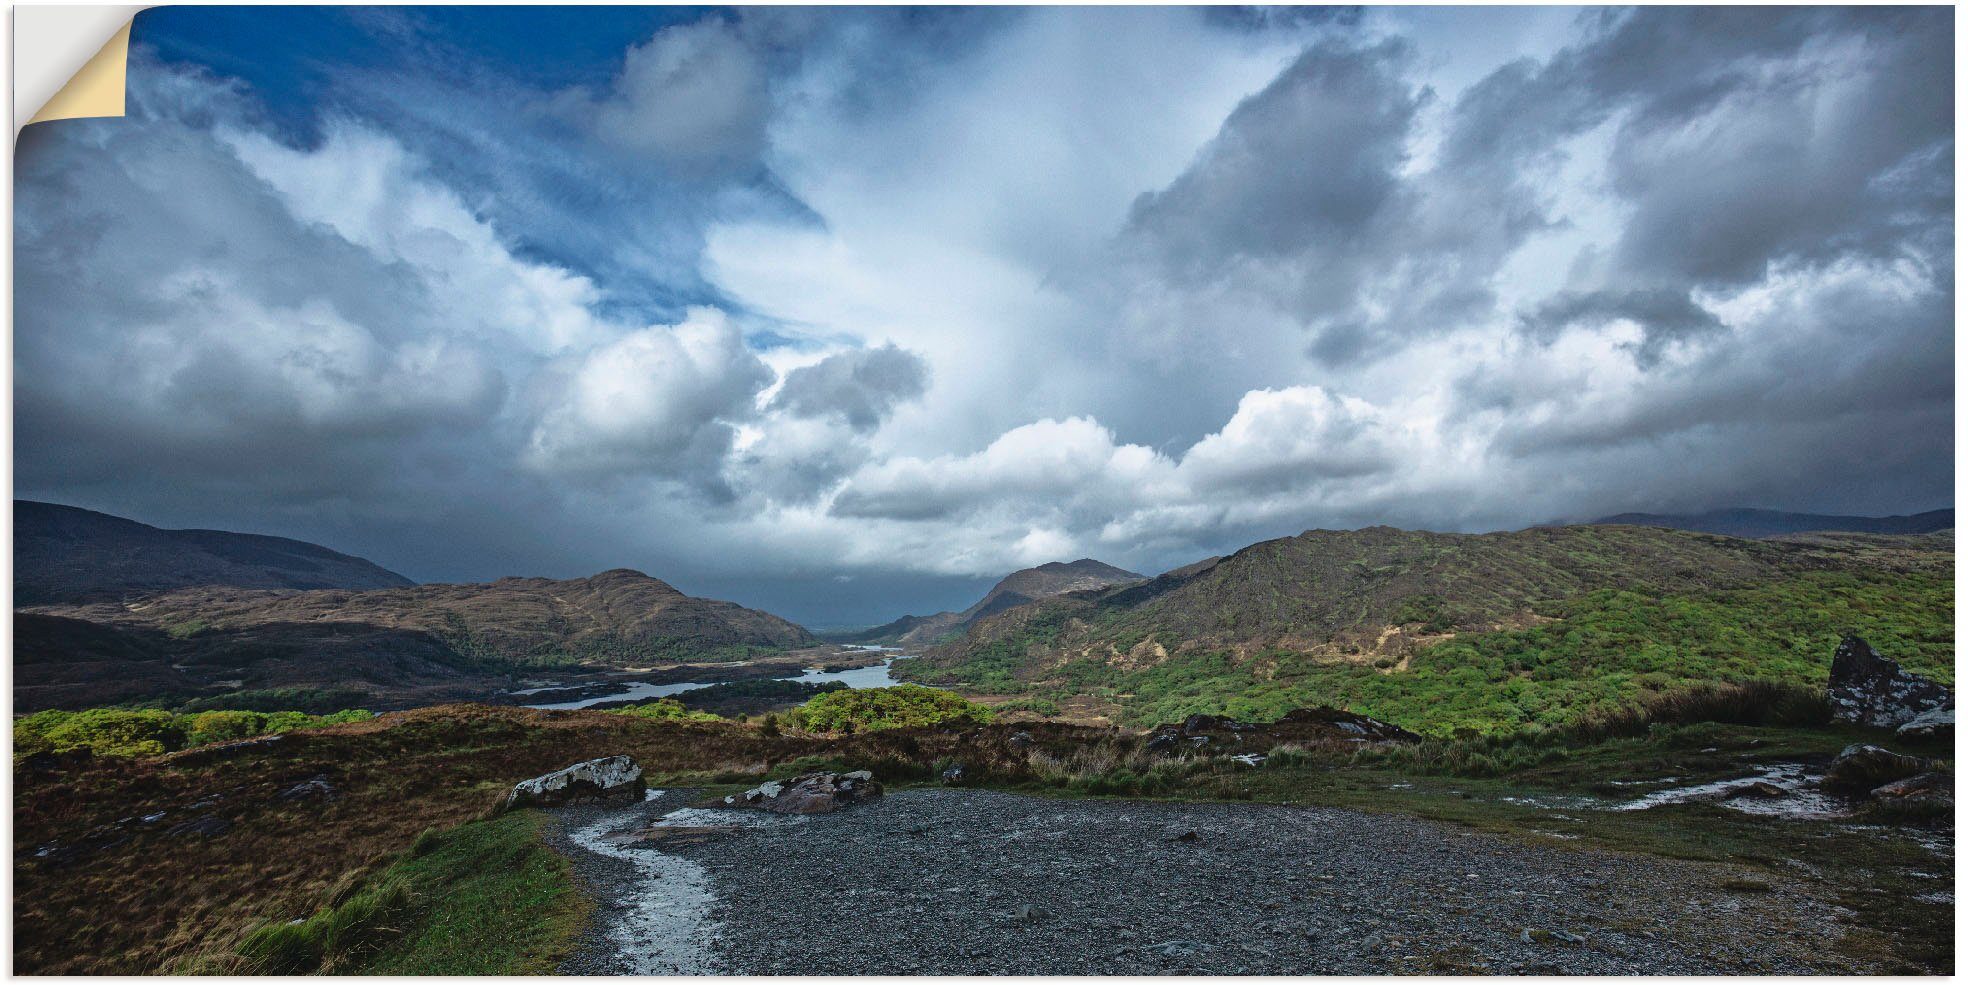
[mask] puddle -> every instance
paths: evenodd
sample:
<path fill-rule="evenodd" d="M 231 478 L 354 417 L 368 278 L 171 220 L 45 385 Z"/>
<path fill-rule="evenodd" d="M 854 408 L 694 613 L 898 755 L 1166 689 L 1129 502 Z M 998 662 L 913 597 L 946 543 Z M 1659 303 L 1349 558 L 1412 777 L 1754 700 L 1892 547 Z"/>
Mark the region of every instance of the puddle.
<path fill-rule="evenodd" d="M 1606 805 L 1591 797 L 1558 795 L 1538 795 L 1530 796 L 1508 795 L 1496 799 L 1501 802 L 1547 810 L 1558 809 L 1571 810 L 1600 808 Z"/>
<path fill-rule="evenodd" d="M 1674 804 L 1707 802 L 1745 813 L 1761 816 L 1800 818 L 1832 818 L 1848 816 L 1852 811 L 1845 802 L 1820 792 L 1817 788 L 1821 775 L 1809 772 L 1800 763 L 1780 763 L 1763 767 L 1751 775 L 1684 787 L 1664 789 L 1612 806 L 1614 810 L 1633 811 Z M 1772 794 L 1761 794 L 1747 790 L 1752 784 L 1766 784 L 1778 792 Z"/>

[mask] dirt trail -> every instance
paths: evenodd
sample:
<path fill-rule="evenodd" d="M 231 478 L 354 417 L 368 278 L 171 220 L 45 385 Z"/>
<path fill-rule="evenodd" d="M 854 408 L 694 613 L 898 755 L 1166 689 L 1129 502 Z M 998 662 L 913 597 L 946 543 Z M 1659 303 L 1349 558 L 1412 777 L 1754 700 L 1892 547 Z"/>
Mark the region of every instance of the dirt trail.
<path fill-rule="evenodd" d="M 680 791 L 628 810 L 566 812 L 557 841 L 601 903 L 593 929 L 564 971 L 616 974 L 654 967 L 646 951 L 676 946 L 662 934 L 623 932 L 624 915 L 668 908 L 696 930 L 680 968 L 736 974 L 1365 974 L 1438 971 L 1618 974 L 1850 973 L 1863 970 L 1830 949 L 1840 930 L 1834 907 L 1792 884 L 1753 894 L 1722 888 L 1740 869 L 1525 845 L 1419 820 L 1324 808 L 1041 799 L 982 790 L 908 790 L 844 812 L 746 828 L 710 840 L 665 844 L 660 852 L 689 867 L 683 877 L 568 842 L 566 832 L 662 816 L 690 802 Z"/>

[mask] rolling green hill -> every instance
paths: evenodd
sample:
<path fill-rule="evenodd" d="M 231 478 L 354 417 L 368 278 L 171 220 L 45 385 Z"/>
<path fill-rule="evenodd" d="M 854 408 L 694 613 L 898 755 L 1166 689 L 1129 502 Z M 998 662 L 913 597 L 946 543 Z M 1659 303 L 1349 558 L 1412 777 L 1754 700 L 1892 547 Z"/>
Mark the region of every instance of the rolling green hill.
<path fill-rule="evenodd" d="M 1576 526 L 1474 535 L 1410 532 L 1381 527 L 1355 531 L 1315 531 L 1263 543 L 1135 585 L 1042 600 L 978 621 L 966 635 L 901 668 L 915 679 L 1007 694 L 1092 695 L 1112 702 L 1122 719 L 1146 724 L 1206 711 L 1257 716 L 1298 706 L 1331 703 L 1427 732 L 1559 724 L 1685 683 L 1761 677 L 1820 683 L 1840 631 L 1858 627 L 1894 656 L 1948 679 L 1952 657 L 1952 537 L 1813 536 L 1761 541 L 1631 526 Z"/>

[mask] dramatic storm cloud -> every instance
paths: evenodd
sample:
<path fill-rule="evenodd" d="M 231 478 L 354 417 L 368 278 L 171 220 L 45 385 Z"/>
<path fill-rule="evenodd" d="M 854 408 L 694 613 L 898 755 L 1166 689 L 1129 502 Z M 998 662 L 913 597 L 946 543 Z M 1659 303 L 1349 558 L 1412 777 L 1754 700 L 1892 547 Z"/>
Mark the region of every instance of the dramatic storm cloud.
<path fill-rule="evenodd" d="M 137 20 L 127 118 L 35 125 L 21 140 L 16 191 L 16 481 L 18 493 L 173 524 L 247 529 L 317 539 L 425 580 L 583 574 L 622 564 L 822 626 L 967 604 L 981 584 L 1017 566 L 1088 556 L 1150 572 L 1316 525 L 1492 529 L 1627 511 L 1751 506 L 1880 514 L 1949 505 L 1953 480 L 1953 12 L 1943 8 L 1372 9 L 1336 16 L 1188 9 L 317 10 L 158 8 Z"/>

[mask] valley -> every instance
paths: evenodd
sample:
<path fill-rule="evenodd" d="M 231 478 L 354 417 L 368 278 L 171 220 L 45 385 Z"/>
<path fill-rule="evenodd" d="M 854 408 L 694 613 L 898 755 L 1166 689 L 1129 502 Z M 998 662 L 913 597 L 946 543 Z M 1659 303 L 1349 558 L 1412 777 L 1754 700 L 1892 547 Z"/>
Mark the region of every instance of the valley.
<path fill-rule="evenodd" d="M 689 595 L 641 571 L 444 585 L 167 584 L 147 591 L 72 567 L 68 597 L 16 600 L 16 968 L 35 973 L 646 973 L 831 974 L 1934 973 L 1952 970 L 1953 532 L 1787 532 L 1754 540 L 1657 526 L 1586 525 L 1485 534 L 1315 529 L 1146 577 L 1089 559 L 1013 572 L 967 608 L 822 638 L 772 613 Z M 514 785 L 602 757 L 629 757 L 638 778 L 622 798 L 505 809 Z M 811 815 L 762 812 L 740 799 L 825 776 L 864 775 L 887 793 Z M 1851 719 L 1853 694 L 1886 709 L 1889 725 Z M 1945 708 L 1904 703 L 1944 692 Z M 837 883 L 814 899 L 814 871 Z"/>

